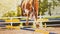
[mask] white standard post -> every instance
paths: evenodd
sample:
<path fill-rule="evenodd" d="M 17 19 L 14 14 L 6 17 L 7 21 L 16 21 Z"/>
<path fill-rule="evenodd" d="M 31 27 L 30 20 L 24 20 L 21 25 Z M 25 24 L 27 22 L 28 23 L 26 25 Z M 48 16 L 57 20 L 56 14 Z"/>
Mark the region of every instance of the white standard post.
<path fill-rule="evenodd" d="M 39 26 L 40 24 L 40 28 L 43 28 L 43 25 L 41 20 Z M 41 13 L 40 16 L 40 18 L 42 21 L 41 17 Z"/>
<path fill-rule="evenodd" d="M 34 28 L 36 28 L 36 20 L 34 18 L 33 27 Z"/>
<path fill-rule="evenodd" d="M 11 22 L 11 27 L 12 27 L 12 17 L 10 18 Z M 12 29 L 12 28 L 11 28 L 11 29 Z"/>
<path fill-rule="evenodd" d="M 40 23 L 40 28 L 43 28 L 43 25 L 41 20 Z"/>

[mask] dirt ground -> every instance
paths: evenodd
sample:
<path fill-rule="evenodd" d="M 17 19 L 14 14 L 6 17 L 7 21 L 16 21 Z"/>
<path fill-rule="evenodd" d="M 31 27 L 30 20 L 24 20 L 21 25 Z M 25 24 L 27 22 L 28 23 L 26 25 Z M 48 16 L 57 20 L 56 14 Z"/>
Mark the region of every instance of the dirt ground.
<path fill-rule="evenodd" d="M 21 30 L 12 30 L 4 29 L 0 29 L 0 34 L 41 34 L 36 32 L 34 33 L 33 31 Z M 60 34 L 60 27 L 49 27 L 44 29 L 47 31 L 52 32 L 59 34 Z"/>
<path fill-rule="evenodd" d="M 50 32 L 54 32 L 58 34 L 60 34 L 60 27 L 50 27 L 45 29 Z"/>

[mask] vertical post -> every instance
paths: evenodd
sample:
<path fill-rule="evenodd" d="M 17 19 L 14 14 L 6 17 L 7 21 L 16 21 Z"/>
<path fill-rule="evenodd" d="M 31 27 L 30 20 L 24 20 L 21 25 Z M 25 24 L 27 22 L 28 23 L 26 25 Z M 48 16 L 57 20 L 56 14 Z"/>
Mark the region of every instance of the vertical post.
<path fill-rule="evenodd" d="M 12 17 L 10 17 L 11 23 L 11 30 L 12 28 Z"/>
<path fill-rule="evenodd" d="M 40 28 L 43 28 L 43 25 L 41 20 L 40 23 Z"/>
<path fill-rule="evenodd" d="M 23 28 L 23 24 L 24 23 L 20 22 L 20 27 Z"/>
<path fill-rule="evenodd" d="M 40 24 L 40 28 L 43 28 L 43 25 L 41 20 L 39 26 Z M 40 13 L 40 20 L 41 18 L 41 11 Z"/>
<path fill-rule="evenodd" d="M 45 22 L 45 29 L 47 27 Z"/>
<path fill-rule="evenodd" d="M 34 18 L 33 27 L 34 28 L 36 28 L 36 20 Z"/>
<path fill-rule="evenodd" d="M 29 18 L 28 15 L 28 11 L 27 13 L 26 24 L 26 26 L 28 26 L 28 22 Z"/>

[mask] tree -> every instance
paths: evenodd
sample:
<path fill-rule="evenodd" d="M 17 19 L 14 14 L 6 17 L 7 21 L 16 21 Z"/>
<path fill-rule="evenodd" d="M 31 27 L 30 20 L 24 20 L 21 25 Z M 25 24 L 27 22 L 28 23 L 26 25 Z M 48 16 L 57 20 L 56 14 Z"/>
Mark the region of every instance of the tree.
<path fill-rule="evenodd" d="M 51 17 L 51 3 L 49 3 L 48 8 L 49 12 L 48 13 Z"/>
<path fill-rule="evenodd" d="M 20 6 L 21 5 L 17 6 L 17 15 L 18 17 L 22 15 L 22 10 Z"/>
<path fill-rule="evenodd" d="M 58 3 L 54 0 L 51 1 L 53 2 L 47 2 L 49 3 L 48 7 L 49 11 L 48 13 L 51 17 L 52 14 L 51 13 L 51 8 L 54 9 L 56 9 L 54 8 L 58 6 Z M 53 7 L 52 8 L 52 6 L 53 6 Z"/>
<path fill-rule="evenodd" d="M 44 12 L 46 12 L 48 8 L 48 0 L 43 0 L 43 2 L 42 2 L 39 0 L 39 13 L 41 13 L 41 15 L 44 15 Z"/>
<path fill-rule="evenodd" d="M 60 4 L 60 0 L 56 0 L 59 2 Z"/>
<path fill-rule="evenodd" d="M 50 2 L 47 1 L 49 0 L 42 0 L 44 1 L 39 0 L 39 15 L 41 12 L 41 15 L 45 15 L 43 14 L 48 10 L 50 11 L 48 13 L 51 17 L 51 8 L 55 9 L 54 8 L 59 5 L 58 4 L 55 0 L 53 0 Z M 52 6 L 53 6 L 53 7 L 52 8 Z"/>
<path fill-rule="evenodd" d="M 52 0 L 53 5 L 52 3 L 53 9 L 58 5 L 56 1 Z"/>
<path fill-rule="evenodd" d="M 2 16 L 3 17 L 14 17 L 18 15 L 14 12 L 16 11 L 9 11 Z"/>

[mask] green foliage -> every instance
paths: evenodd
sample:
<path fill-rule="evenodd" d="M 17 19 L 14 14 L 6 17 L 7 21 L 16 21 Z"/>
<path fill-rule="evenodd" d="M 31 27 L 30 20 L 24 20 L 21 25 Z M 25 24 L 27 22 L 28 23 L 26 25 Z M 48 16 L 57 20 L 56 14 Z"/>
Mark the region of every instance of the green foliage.
<path fill-rule="evenodd" d="M 43 0 L 43 2 L 40 1 L 39 6 L 39 13 L 41 13 L 41 15 L 44 15 L 44 12 L 46 12 L 48 8 L 48 0 Z"/>
<path fill-rule="evenodd" d="M 14 17 L 18 15 L 14 12 L 16 11 L 9 11 L 2 16 L 3 17 Z"/>
<path fill-rule="evenodd" d="M 57 6 L 58 5 L 56 1 L 52 0 L 53 5 L 52 5 L 54 10 L 55 6 Z"/>
<path fill-rule="evenodd" d="M 60 3 L 60 0 L 57 1 Z"/>
<path fill-rule="evenodd" d="M 17 16 L 21 16 L 22 14 L 22 10 L 20 6 L 17 6 Z"/>
<path fill-rule="evenodd" d="M 57 5 L 58 7 L 58 3 L 54 0 L 53 0 L 50 2 L 47 1 L 49 0 L 43 0 L 43 2 L 40 1 L 42 0 L 39 0 L 39 14 L 44 15 L 44 13 L 48 10 L 50 11 L 48 13 L 51 17 L 51 8 L 53 8 L 54 9 Z"/>
<path fill-rule="evenodd" d="M 48 13 L 51 17 L 52 14 L 51 13 L 51 8 L 54 9 L 56 9 L 54 8 L 58 6 L 58 3 L 54 0 L 51 1 L 53 2 L 49 2 L 49 7 L 48 5 L 49 9 L 48 7 L 49 11 Z"/>

